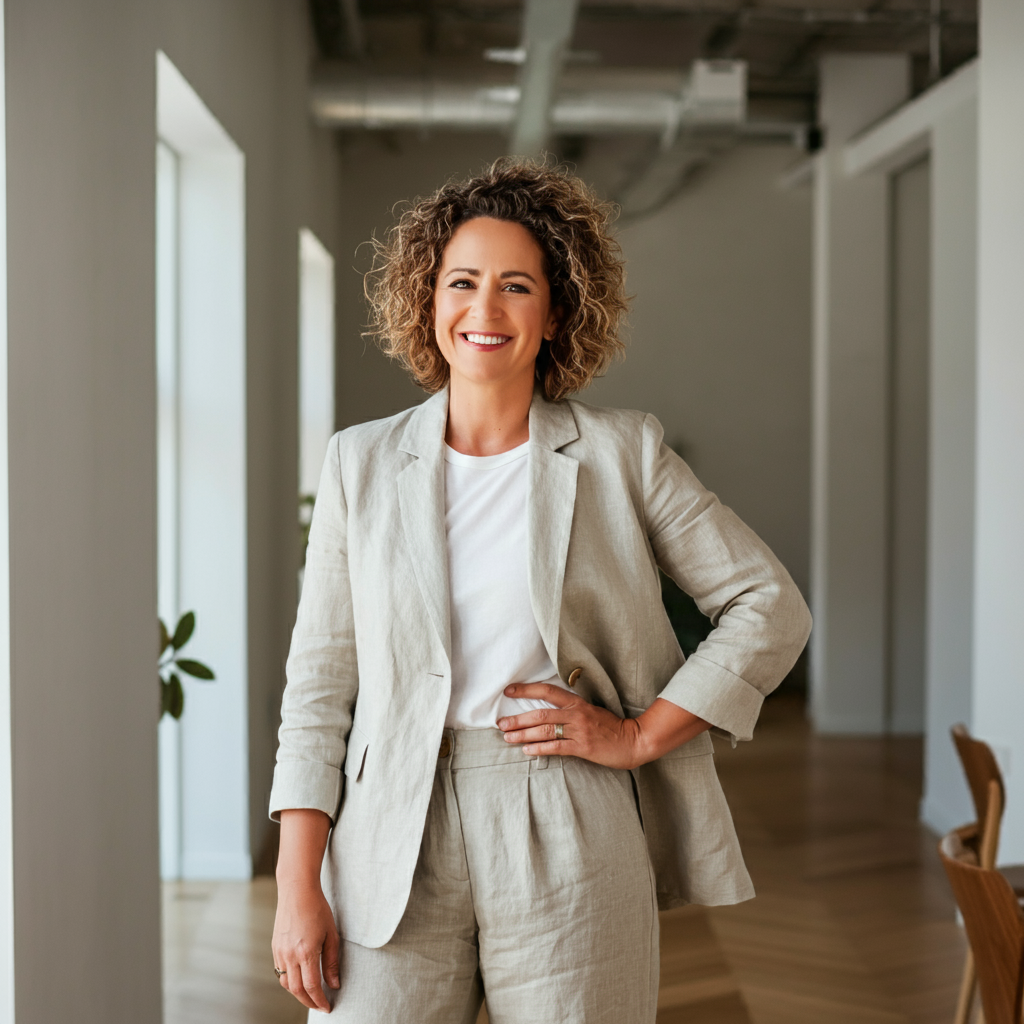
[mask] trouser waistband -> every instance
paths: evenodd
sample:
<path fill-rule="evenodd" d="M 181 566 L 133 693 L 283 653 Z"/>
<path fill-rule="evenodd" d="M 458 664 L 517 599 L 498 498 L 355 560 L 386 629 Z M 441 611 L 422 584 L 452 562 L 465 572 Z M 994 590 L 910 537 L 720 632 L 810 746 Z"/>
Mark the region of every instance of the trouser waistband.
<path fill-rule="evenodd" d="M 452 770 L 527 762 L 539 769 L 547 766 L 549 762 L 560 758 L 531 756 L 524 753 L 521 744 L 511 744 L 504 739 L 504 733 L 497 729 L 455 729 L 445 728 L 439 748 L 438 768 Z"/>

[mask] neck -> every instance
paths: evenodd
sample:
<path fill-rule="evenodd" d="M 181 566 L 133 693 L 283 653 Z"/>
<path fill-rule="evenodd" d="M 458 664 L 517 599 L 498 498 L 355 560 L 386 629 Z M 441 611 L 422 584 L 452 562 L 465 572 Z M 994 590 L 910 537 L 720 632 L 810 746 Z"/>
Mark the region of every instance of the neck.
<path fill-rule="evenodd" d="M 448 418 L 445 439 L 447 444 L 460 453 L 473 456 L 487 456 L 503 453 L 529 441 L 529 412 L 533 394 L 533 373 L 527 377 L 492 385 L 484 385 L 453 377 L 450 382 Z"/>

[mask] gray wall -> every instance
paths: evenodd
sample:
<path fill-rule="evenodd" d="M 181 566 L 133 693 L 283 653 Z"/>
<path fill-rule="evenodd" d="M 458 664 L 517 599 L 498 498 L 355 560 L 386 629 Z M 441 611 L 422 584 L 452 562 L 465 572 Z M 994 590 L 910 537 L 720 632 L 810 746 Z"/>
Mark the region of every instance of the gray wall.
<path fill-rule="evenodd" d="M 888 695 L 888 730 L 895 733 L 923 733 L 924 721 L 928 470 L 930 299 L 930 163 L 927 158 L 892 176 L 892 349 L 890 395 L 890 486 Z"/>
<path fill-rule="evenodd" d="M 11 0 L 6 4 L 8 117 L 10 522 L 16 995 L 19 1024 L 66 1018 L 89 1024 L 160 1019 L 155 685 L 155 416 L 154 301 L 155 51 L 164 48 L 246 153 L 247 193 L 249 584 L 252 824 L 254 848 L 261 840 L 283 660 L 295 602 L 297 457 L 296 418 L 297 231 L 305 223 L 335 247 L 337 176 L 333 139 L 309 129 L 303 101 L 310 54 L 306 5 L 298 0 L 99 0 L 83 5 L 50 0 Z"/>
<path fill-rule="evenodd" d="M 621 228 L 619 236 L 627 261 L 628 289 L 634 295 L 628 356 L 582 397 L 597 404 L 645 409 L 659 416 L 669 443 L 678 445 L 698 476 L 762 536 L 785 564 L 805 593 L 808 578 L 810 342 L 810 192 L 806 189 L 783 191 L 776 184 L 779 175 L 798 156 L 791 148 L 737 148 L 704 171 L 673 203 L 650 219 Z"/>
<path fill-rule="evenodd" d="M 771 544 L 803 589 L 808 577 L 810 334 L 810 189 L 783 191 L 775 185 L 779 174 L 798 157 L 793 149 L 767 146 L 734 149 L 695 179 L 672 203 L 648 219 L 620 227 L 618 234 L 627 260 L 628 288 L 634 296 L 628 357 L 580 398 L 592 403 L 645 409 L 660 417 L 670 443 L 679 443 L 697 473 Z M 347 144 L 343 173 L 345 202 L 339 256 L 339 425 L 395 413 L 424 397 L 359 334 L 367 316 L 360 275 L 369 264 L 370 248 L 359 244 L 392 224 L 392 205 L 433 189 L 450 175 L 471 172 L 501 152 L 502 140 L 456 135 L 425 140 L 404 136 L 364 136 Z"/>

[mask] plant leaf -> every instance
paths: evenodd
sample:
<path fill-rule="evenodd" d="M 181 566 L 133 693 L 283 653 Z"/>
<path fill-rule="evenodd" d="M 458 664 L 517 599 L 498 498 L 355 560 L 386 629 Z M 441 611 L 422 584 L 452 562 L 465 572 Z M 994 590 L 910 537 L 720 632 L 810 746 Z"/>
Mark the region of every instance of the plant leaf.
<path fill-rule="evenodd" d="M 213 680 L 215 677 L 211 669 L 202 663 L 194 660 L 186 659 L 177 659 L 176 666 L 189 675 L 202 680 Z"/>
<path fill-rule="evenodd" d="M 181 616 L 177 625 L 175 631 L 172 641 L 173 646 L 176 651 L 181 649 L 188 641 L 192 635 L 195 625 L 195 616 L 194 612 L 190 611 Z"/>
<path fill-rule="evenodd" d="M 174 719 L 178 720 L 182 716 L 184 705 L 184 693 L 180 678 L 176 674 L 172 673 L 168 686 L 170 691 L 168 703 L 168 711 Z"/>
<path fill-rule="evenodd" d="M 170 685 L 158 676 L 160 695 L 161 718 L 169 712 L 170 692 Z"/>
<path fill-rule="evenodd" d="M 162 619 L 158 618 L 159 630 L 160 638 L 159 642 L 160 644 L 158 658 L 164 653 L 171 642 L 166 626 Z"/>

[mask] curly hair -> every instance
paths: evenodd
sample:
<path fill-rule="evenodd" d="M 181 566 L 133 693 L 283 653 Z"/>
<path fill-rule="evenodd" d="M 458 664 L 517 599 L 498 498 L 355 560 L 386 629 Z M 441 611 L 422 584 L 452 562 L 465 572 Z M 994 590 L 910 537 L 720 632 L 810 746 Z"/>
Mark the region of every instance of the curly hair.
<path fill-rule="evenodd" d="M 429 197 L 410 204 L 382 242 L 374 238 L 375 261 L 363 284 L 371 309 L 370 333 L 386 354 L 400 362 L 427 393 L 439 392 L 449 382 L 449 367 L 436 343 L 433 318 L 435 284 L 444 251 L 459 225 L 483 216 L 521 224 L 531 232 L 541 249 L 553 307 L 562 311 L 556 337 L 543 340 L 535 372 L 548 400 L 557 401 L 588 386 L 625 347 L 618 336 L 619 323 L 626 310 L 623 263 L 617 243 L 607 233 L 614 207 L 600 200 L 584 182 L 563 168 L 524 159 L 502 158 L 473 179 L 450 181 Z"/>

